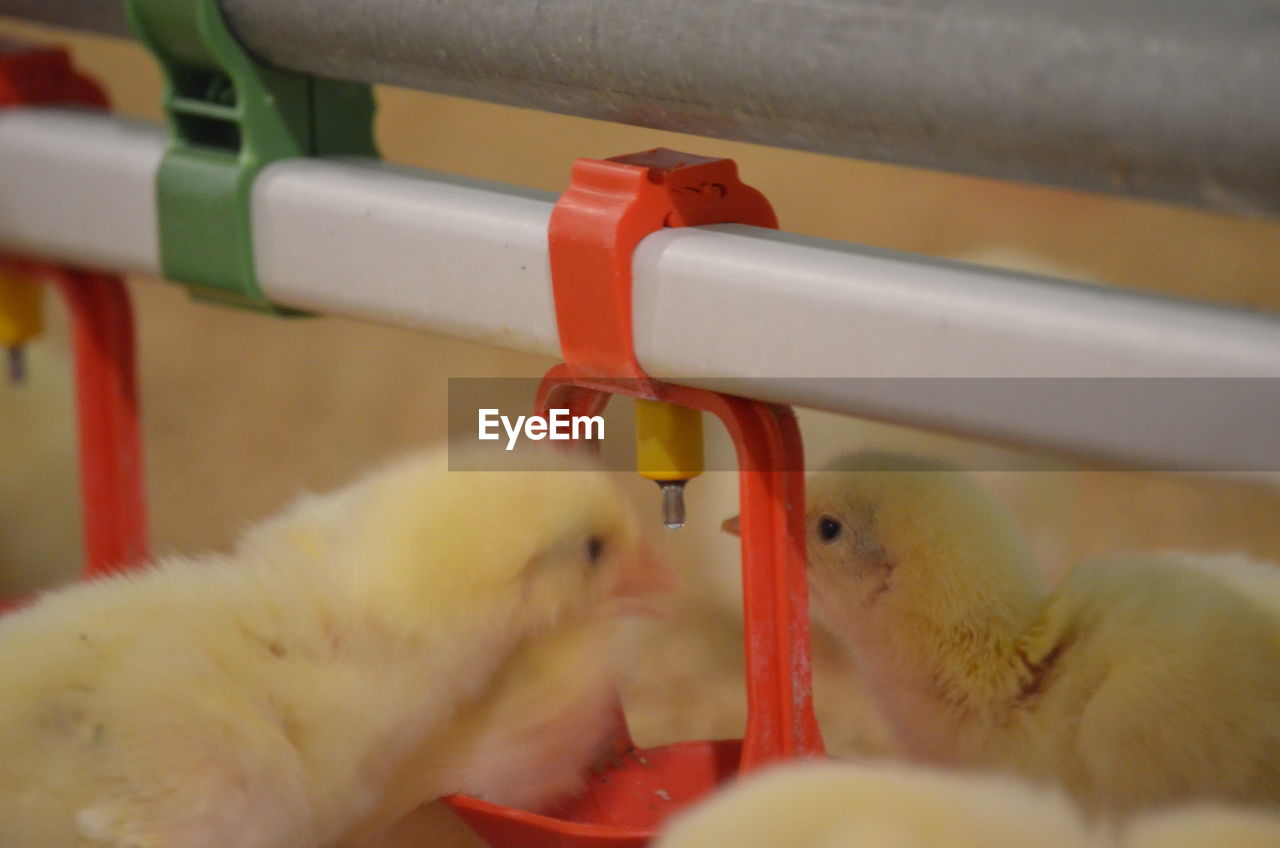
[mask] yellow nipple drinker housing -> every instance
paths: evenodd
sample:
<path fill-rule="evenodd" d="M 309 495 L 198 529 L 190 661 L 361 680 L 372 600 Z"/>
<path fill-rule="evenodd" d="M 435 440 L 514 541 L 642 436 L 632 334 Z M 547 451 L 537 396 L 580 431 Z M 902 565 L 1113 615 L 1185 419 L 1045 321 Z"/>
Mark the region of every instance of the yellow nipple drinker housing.
<path fill-rule="evenodd" d="M 39 283 L 21 278 L 0 270 L 0 344 L 7 352 L 9 380 L 15 383 L 21 382 L 25 373 L 24 345 L 43 331 L 43 293 Z"/>
<path fill-rule="evenodd" d="M 704 470 L 702 420 L 700 411 L 663 402 L 636 399 L 637 469 L 643 477 L 656 481 L 662 489 L 662 513 L 664 525 L 673 531 L 685 525 L 684 485 Z"/>

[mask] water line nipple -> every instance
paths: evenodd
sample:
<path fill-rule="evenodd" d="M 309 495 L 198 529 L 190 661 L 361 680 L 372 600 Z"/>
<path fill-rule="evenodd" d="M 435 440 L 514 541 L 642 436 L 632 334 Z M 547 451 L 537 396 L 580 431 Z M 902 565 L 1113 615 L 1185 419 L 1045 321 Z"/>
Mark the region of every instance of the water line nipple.
<path fill-rule="evenodd" d="M 669 481 L 658 481 L 662 495 L 662 520 L 668 530 L 677 530 L 683 528 L 686 522 L 686 513 L 684 497 L 685 480 L 671 480 Z"/>

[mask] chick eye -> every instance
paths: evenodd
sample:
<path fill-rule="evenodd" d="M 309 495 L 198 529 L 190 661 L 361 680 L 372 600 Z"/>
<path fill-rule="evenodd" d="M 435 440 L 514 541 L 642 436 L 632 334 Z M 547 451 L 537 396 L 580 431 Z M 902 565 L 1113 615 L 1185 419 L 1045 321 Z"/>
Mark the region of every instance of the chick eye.
<path fill-rule="evenodd" d="M 598 562 L 602 556 L 605 548 L 605 540 L 600 536 L 593 535 L 588 538 L 586 544 L 586 551 L 589 561 L 594 564 Z"/>
<path fill-rule="evenodd" d="M 838 520 L 825 516 L 820 519 L 818 526 L 819 537 L 825 542 L 830 543 L 839 537 L 842 531 L 842 525 Z"/>

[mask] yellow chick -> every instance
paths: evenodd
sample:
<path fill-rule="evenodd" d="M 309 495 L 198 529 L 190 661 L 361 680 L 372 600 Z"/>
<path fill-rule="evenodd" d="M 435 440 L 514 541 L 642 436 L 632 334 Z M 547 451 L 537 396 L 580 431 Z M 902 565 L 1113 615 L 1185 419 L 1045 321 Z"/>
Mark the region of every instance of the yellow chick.
<path fill-rule="evenodd" d="M 442 794 L 440 787 L 518 809 L 537 810 L 582 790 L 587 769 L 608 752 L 606 744 L 615 728 L 619 661 L 612 616 L 577 617 L 519 648 L 478 696 L 465 704 L 445 734 L 435 735 L 402 760 L 377 811 L 339 843 L 345 848 L 385 848 L 391 828 L 423 802 Z"/>
<path fill-rule="evenodd" d="M 1061 793 L 1031 786 L 1007 777 L 957 773 L 909 764 L 861 764 L 828 762 L 785 766 L 742 780 L 674 820 L 654 848 L 875 848 L 1085 848 L 1091 837 L 1079 813 Z"/>
<path fill-rule="evenodd" d="M 1125 825 L 1118 843 L 1121 848 L 1275 848 L 1280 845 L 1280 811 L 1273 809 L 1231 807 L 1215 805 L 1198 805 L 1144 814 Z"/>
<path fill-rule="evenodd" d="M 507 717 L 498 704 L 531 703 L 542 709 L 546 692 L 524 693 L 523 685 L 546 686 L 531 670 L 557 665 L 546 655 L 588 633 L 594 650 L 608 652 L 596 638 L 609 621 L 670 584 L 669 572 L 645 551 L 631 514 L 604 474 L 554 452 L 520 458 L 525 471 L 450 473 L 444 451 L 408 457 L 336 493 L 306 498 L 255 530 L 229 555 L 167 558 L 136 574 L 71 586 L 0 620 L 0 845 L 27 848 L 323 848 L 350 843 L 347 834 L 375 831 L 418 803 L 462 789 L 525 801 L 568 791 L 606 726 L 593 684 L 570 689 L 560 707 L 588 715 L 572 748 L 579 760 L 521 765 L 521 778 L 539 784 L 512 788 L 496 746 L 529 744 L 554 757 L 563 750 L 540 740 L 545 723 L 530 719 L 516 730 L 476 727 L 479 713 Z"/>
<path fill-rule="evenodd" d="M 1109 813 L 1198 798 L 1280 803 L 1280 568 L 1238 557 L 1206 558 L 1183 554 L 1128 555 L 1083 562 L 1052 595 L 1041 585 L 1026 541 L 1009 513 L 967 475 L 929 460 L 872 452 L 852 456 L 811 479 L 807 507 L 810 576 L 815 612 L 851 646 L 874 697 L 906 753 L 916 760 L 1010 770 L 1034 779 L 1061 783 L 1092 812 Z"/>

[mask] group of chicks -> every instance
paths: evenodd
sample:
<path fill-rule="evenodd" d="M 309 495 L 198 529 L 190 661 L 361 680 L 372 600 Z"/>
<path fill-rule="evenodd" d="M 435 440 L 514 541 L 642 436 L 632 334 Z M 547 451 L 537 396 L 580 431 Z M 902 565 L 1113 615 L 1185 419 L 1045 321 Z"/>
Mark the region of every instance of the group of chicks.
<path fill-rule="evenodd" d="M 407 457 L 332 494 L 309 496 L 247 533 L 228 554 L 165 558 L 144 569 L 51 592 L 0 622 L 0 847 L 28 848 L 374 848 L 421 804 L 456 792 L 530 810 L 569 798 L 609 749 L 621 661 L 612 648 L 619 619 L 655 611 L 654 597 L 675 590 L 674 572 L 644 543 L 629 508 L 604 473 L 580 458 L 549 450 L 522 457 L 520 472 L 451 472 L 445 451 Z M 937 463 L 893 454 L 861 453 L 813 476 L 807 491 L 807 546 L 813 611 L 846 643 L 909 764 L 800 764 L 748 779 L 679 816 L 657 843 L 667 848 L 714 846 L 1213 846 L 1280 845 L 1280 756 L 1280 568 L 1238 557 L 1204 558 L 1172 554 L 1116 557 L 1083 563 L 1052 593 L 1041 584 L 1025 538 L 1007 511 L 967 475 Z"/>

